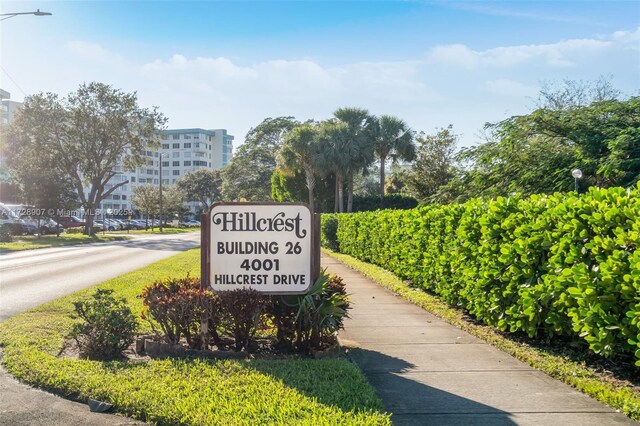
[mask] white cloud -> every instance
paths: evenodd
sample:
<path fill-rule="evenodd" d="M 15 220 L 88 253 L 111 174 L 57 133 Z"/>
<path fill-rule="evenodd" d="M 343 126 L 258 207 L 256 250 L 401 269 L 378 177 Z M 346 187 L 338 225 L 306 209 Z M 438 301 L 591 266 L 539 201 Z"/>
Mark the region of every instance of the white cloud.
<path fill-rule="evenodd" d="M 607 40 L 585 39 L 572 39 L 551 44 L 523 45 L 491 48 L 483 51 L 475 51 L 464 45 L 459 44 L 439 46 L 432 49 L 427 55 L 427 62 L 435 64 L 446 64 L 471 69 L 481 66 L 508 67 L 537 61 L 541 61 L 549 65 L 557 67 L 575 66 L 573 58 L 584 54 L 595 53 L 602 51 L 612 46 L 615 42 Z"/>

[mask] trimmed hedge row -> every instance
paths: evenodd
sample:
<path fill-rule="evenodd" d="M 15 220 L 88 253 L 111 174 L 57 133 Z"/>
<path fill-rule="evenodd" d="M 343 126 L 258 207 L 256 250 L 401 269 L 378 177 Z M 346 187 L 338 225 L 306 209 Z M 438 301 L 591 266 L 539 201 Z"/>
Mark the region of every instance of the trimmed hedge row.
<path fill-rule="evenodd" d="M 351 214 L 323 215 L 324 223 L 337 221 L 337 233 L 323 236 L 323 243 L 361 260 L 382 266 L 417 286 L 434 292 L 452 305 L 464 308 L 479 320 L 505 331 L 527 333 L 530 337 L 550 339 L 556 335 L 586 342 L 591 350 L 606 357 L 635 354 L 636 365 L 640 366 L 640 250 L 640 184 L 635 188 L 590 189 L 586 194 L 533 195 L 529 198 L 514 197 L 491 200 L 474 199 L 463 204 L 434 205 L 401 211 L 384 210 Z"/>

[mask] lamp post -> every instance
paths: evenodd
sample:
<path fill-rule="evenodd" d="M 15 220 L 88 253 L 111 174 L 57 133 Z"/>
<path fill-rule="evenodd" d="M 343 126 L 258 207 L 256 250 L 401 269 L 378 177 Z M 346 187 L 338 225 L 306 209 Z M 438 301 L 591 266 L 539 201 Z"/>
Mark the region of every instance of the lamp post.
<path fill-rule="evenodd" d="M 37 11 L 31 12 L 7 13 L 1 14 L 2 18 L 1 17 L 0 21 L 3 21 L 16 16 L 21 15 L 25 15 L 44 16 L 48 16 L 52 15 L 52 13 L 39 11 L 41 10 L 39 9 L 35 10 Z"/>
<path fill-rule="evenodd" d="M 571 171 L 571 175 L 573 176 L 575 185 L 575 189 L 576 193 L 580 193 L 579 192 L 578 180 L 582 178 L 583 174 L 581 170 L 579 169 L 575 169 Z"/>
<path fill-rule="evenodd" d="M 159 217 L 160 221 L 159 226 L 159 232 L 163 234 L 163 194 L 162 187 L 163 183 L 162 168 L 162 162 L 163 156 L 162 152 L 159 156 L 159 166 L 160 164 L 159 173 Z"/>

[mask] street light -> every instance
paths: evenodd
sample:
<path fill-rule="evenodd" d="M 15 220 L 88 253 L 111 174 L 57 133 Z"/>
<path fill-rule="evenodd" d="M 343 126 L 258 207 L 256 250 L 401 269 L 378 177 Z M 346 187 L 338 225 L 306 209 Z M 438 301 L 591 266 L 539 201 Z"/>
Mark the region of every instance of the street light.
<path fill-rule="evenodd" d="M 26 12 L 12 13 L 8 13 L 0 14 L 3 18 L 0 21 L 3 21 L 10 18 L 20 15 L 27 15 L 44 16 L 48 16 L 52 15 L 52 13 L 39 11 L 41 10 L 39 9 L 38 9 L 34 12 Z"/>
<path fill-rule="evenodd" d="M 571 171 L 571 175 L 573 176 L 575 184 L 575 190 L 577 194 L 579 192 L 578 181 L 578 180 L 582 178 L 583 174 L 581 170 L 579 169 L 575 169 Z"/>
<path fill-rule="evenodd" d="M 159 173 L 159 209 L 160 222 L 159 225 L 159 232 L 163 234 L 163 199 L 162 186 L 163 182 L 162 169 L 162 165 L 163 153 L 160 153 L 159 158 L 159 166 L 160 164 Z"/>

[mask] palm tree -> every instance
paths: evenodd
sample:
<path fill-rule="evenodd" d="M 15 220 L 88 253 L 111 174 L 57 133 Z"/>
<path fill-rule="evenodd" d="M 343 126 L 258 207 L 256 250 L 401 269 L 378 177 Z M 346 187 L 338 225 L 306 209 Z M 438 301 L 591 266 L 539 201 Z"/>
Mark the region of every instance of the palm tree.
<path fill-rule="evenodd" d="M 348 181 L 348 194 L 347 211 L 352 212 L 353 194 L 353 175 L 363 170 L 373 162 L 374 158 L 373 140 L 367 131 L 367 127 L 371 119 L 369 112 L 365 109 L 350 107 L 340 108 L 334 112 L 334 116 L 342 123 L 346 125 L 347 135 L 347 143 L 342 154 L 346 159 L 346 166 L 343 172 Z M 338 204 L 340 208 L 339 211 L 343 211 L 342 205 L 343 201 L 341 197 Z"/>
<path fill-rule="evenodd" d="M 330 120 L 319 123 L 318 131 L 318 147 L 319 151 L 318 162 L 318 166 L 319 170 L 323 170 L 325 175 L 333 173 L 335 177 L 335 212 L 343 212 L 343 194 L 344 172 L 348 165 L 348 156 L 344 154 L 348 146 L 349 140 L 349 135 L 347 126 L 343 123 L 336 120 Z"/>
<path fill-rule="evenodd" d="M 278 154 L 278 160 L 283 170 L 291 171 L 295 172 L 301 169 L 304 171 L 308 190 L 309 201 L 309 205 L 312 212 L 314 211 L 314 191 L 316 174 L 319 168 L 320 156 L 319 143 L 320 145 L 319 133 L 316 127 L 311 124 L 305 124 L 294 128 L 285 135 L 284 143 Z"/>
<path fill-rule="evenodd" d="M 413 132 L 405 122 L 399 118 L 387 115 L 383 115 L 379 118 L 372 117 L 366 131 L 372 136 L 370 136 L 374 141 L 374 147 L 375 153 L 380 160 L 380 194 L 382 198 L 385 194 L 385 165 L 387 157 L 391 157 L 394 162 L 400 159 L 407 161 L 414 160 L 416 153 L 416 149 L 414 143 L 414 136 Z"/>

